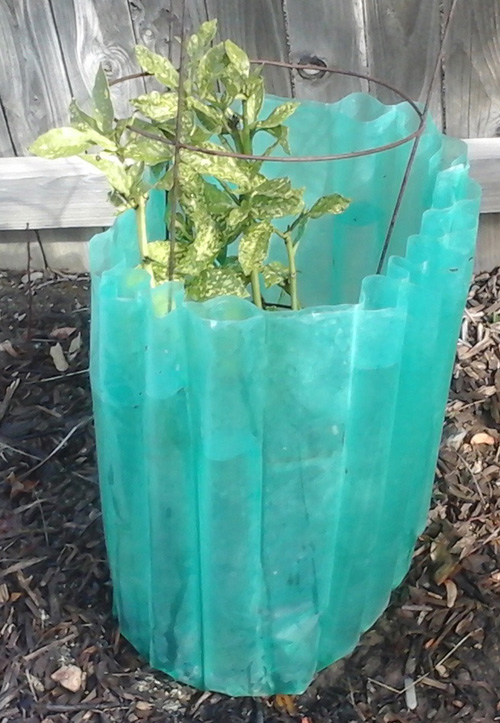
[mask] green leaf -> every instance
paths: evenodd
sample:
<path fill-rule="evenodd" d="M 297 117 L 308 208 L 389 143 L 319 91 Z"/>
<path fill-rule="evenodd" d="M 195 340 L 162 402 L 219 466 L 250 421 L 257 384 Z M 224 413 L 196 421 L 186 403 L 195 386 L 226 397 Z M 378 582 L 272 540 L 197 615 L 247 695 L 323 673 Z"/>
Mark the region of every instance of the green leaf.
<path fill-rule="evenodd" d="M 54 159 L 79 155 L 93 146 L 94 142 L 89 136 L 89 131 L 83 131 L 70 127 L 64 127 L 53 129 L 42 135 L 30 146 L 29 152 L 35 155 L 44 157 L 50 159 Z"/>
<path fill-rule="evenodd" d="M 226 233 L 230 236 L 234 236 L 239 235 L 243 229 L 243 226 L 248 222 L 251 217 L 251 206 L 246 202 L 230 211 L 230 212 L 226 218 L 225 223 Z"/>
<path fill-rule="evenodd" d="M 164 85 L 170 88 L 177 88 L 179 83 L 179 74 L 169 59 L 153 52 L 144 46 L 137 46 L 135 50 L 137 59 L 144 71 L 151 74 Z"/>
<path fill-rule="evenodd" d="M 211 268 L 203 271 L 200 275 L 187 285 L 187 292 L 188 296 L 191 300 L 201 302 L 216 297 L 229 295 L 244 298 L 249 296 L 246 281 L 238 272 L 234 267 Z"/>
<path fill-rule="evenodd" d="M 326 214 L 339 214 L 344 212 L 349 206 L 351 201 L 339 194 L 331 194 L 333 195 L 328 195 L 321 198 L 314 204 L 307 214 L 311 219 L 316 219 L 321 217 Z"/>
<path fill-rule="evenodd" d="M 239 243 L 238 256 L 242 269 L 246 275 L 250 275 L 255 269 L 259 269 L 266 258 L 268 254 L 269 244 L 273 231 L 272 225 L 268 222 L 258 222 L 252 224 L 243 234 Z"/>
<path fill-rule="evenodd" d="M 225 92 L 222 97 L 222 103 L 226 108 L 232 105 L 235 100 L 245 98 L 244 90 L 246 81 L 245 76 L 242 75 L 235 66 L 230 64 L 226 68 L 219 78 L 219 82 L 223 84 Z"/>
<path fill-rule="evenodd" d="M 264 179 L 259 185 L 255 187 L 253 194 L 264 195 L 271 197 L 279 197 L 277 198 L 290 197 L 296 193 L 295 189 L 292 187 L 290 179 L 281 177 L 283 178 L 271 179 Z M 300 189 L 300 193 L 302 194 L 304 189 Z"/>
<path fill-rule="evenodd" d="M 166 173 L 155 183 L 154 187 L 159 190 L 171 191 L 173 184 L 173 167 L 170 167 Z"/>
<path fill-rule="evenodd" d="M 90 129 L 98 132 L 98 127 L 95 119 L 83 111 L 77 104 L 75 99 L 73 98 L 70 103 L 69 110 L 70 120 L 72 127 L 84 132 L 88 131 Z"/>
<path fill-rule="evenodd" d="M 187 45 L 187 53 L 190 58 L 195 59 L 199 58 L 201 54 L 205 53 L 214 39 L 217 32 L 218 21 L 216 19 L 202 23 L 197 32 L 190 36 Z"/>
<path fill-rule="evenodd" d="M 153 274 L 156 282 L 161 283 L 169 280 L 169 269 L 171 249 L 171 243 L 167 240 L 162 241 L 157 241 L 149 242 L 147 248 L 147 257 L 152 263 Z M 187 244 L 174 243 L 174 271 L 173 280 L 183 280 L 183 277 L 178 268 L 182 260 L 186 256 Z"/>
<path fill-rule="evenodd" d="M 190 247 L 190 260 L 199 263 L 208 263 L 214 261 L 224 244 L 224 242 L 214 221 L 209 214 L 202 211 L 195 212 L 191 216 L 194 227 L 194 240 Z"/>
<path fill-rule="evenodd" d="M 250 72 L 250 62 L 248 56 L 243 49 L 242 49 L 230 40 L 225 40 L 225 52 L 230 62 L 240 75 L 244 77 L 248 77 Z"/>
<path fill-rule="evenodd" d="M 293 189 L 289 180 L 284 179 L 268 180 L 261 184 L 252 195 L 250 202 L 253 216 L 257 218 L 265 218 L 270 219 L 279 218 L 300 213 L 304 207 L 304 203 L 303 199 L 304 189 Z"/>
<path fill-rule="evenodd" d="M 176 118 L 178 110 L 178 97 L 177 93 L 170 92 L 166 93 L 161 93 L 155 91 L 140 96 L 130 102 L 145 116 L 159 123 L 164 123 Z"/>
<path fill-rule="evenodd" d="M 198 89 L 201 96 L 204 97 L 211 94 L 214 87 L 220 77 L 228 65 L 228 59 L 225 50 L 224 43 L 221 43 L 211 48 L 204 54 L 199 63 L 198 70 Z"/>
<path fill-rule="evenodd" d="M 126 157 L 138 161 L 142 161 L 150 166 L 165 162 L 172 159 L 174 152 L 173 147 L 165 144 L 160 141 L 156 141 L 142 137 L 137 137 L 132 139 L 123 147 L 123 152 Z"/>
<path fill-rule="evenodd" d="M 251 167 L 243 161 L 230 157 L 209 155 L 202 153 L 190 151 L 182 151 L 182 162 L 193 170 L 202 175 L 209 175 L 219 180 L 231 183 L 241 189 L 246 189 L 252 185 L 252 178 Z M 206 148 L 219 150 L 221 149 L 213 144 L 206 144 Z"/>
<path fill-rule="evenodd" d="M 291 230 L 293 234 L 293 240 L 295 245 L 299 243 L 302 238 L 309 220 L 310 220 L 307 212 L 303 212 L 299 218 L 295 221 Z"/>
<path fill-rule="evenodd" d="M 262 109 L 265 95 L 265 88 L 263 79 L 258 75 L 252 74 L 245 85 L 244 93 L 247 99 L 247 119 L 249 124 L 253 126 L 256 122 Z"/>
<path fill-rule="evenodd" d="M 193 110 L 201 124 L 212 133 L 217 135 L 221 132 L 223 119 L 222 113 L 209 105 L 192 96 L 187 99 L 187 106 Z"/>
<path fill-rule="evenodd" d="M 205 200 L 207 208 L 209 209 L 211 214 L 215 216 L 228 214 L 234 207 L 234 202 L 226 191 L 209 182 L 205 182 L 204 189 L 205 187 Z"/>
<path fill-rule="evenodd" d="M 128 197 L 130 193 L 133 182 L 126 169 L 123 165 L 114 160 L 95 154 L 86 153 L 81 155 L 83 159 L 100 170 L 106 177 L 111 186 L 123 196 Z"/>
<path fill-rule="evenodd" d="M 296 111 L 300 104 L 296 102 L 287 102 L 277 107 L 266 119 L 258 122 L 256 126 L 259 129 L 268 130 L 280 126 L 288 120 Z"/>
<path fill-rule="evenodd" d="M 272 262 L 262 267 L 261 271 L 264 281 L 265 287 L 268 288 L 281 284 L 289 278 L 290 274 L 289 268 L 280 262 Z"/>
<path fill-rule="evenodd" d="M 114 114 L 114 110 L 109 87 L 108 79 L 101 64 L 97 73 L 92 95 L 95 111 L 95 119 L 100 130 L 105 134 L 110 134 L 113 128 Z"/>
<path fill-rule="evenodd" d="M 289 140 L 290 128 L 285 125 L 265 130 L 276 139 L 276 142 L 266 151 L 266 155 L 270 155 L 276 146 L 281 146 L 285 152 L 289 155 L 291 154 L 291 150 Z"/>

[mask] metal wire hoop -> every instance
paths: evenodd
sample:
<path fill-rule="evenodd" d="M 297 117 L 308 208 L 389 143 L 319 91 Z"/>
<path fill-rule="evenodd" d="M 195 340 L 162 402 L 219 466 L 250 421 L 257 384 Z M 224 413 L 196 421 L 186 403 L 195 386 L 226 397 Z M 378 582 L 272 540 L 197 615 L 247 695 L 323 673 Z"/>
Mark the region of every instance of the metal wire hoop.
<path fill-rule="evenodd" d="M 397 148 L 421 137 L 425 129 L 427 113 L 420 109 L 417 103 L 406 94 L 390 84 L 367 74 L 321 65 L 321 72 L 357 78 L 388 89 L 411 107 L 418 119 L 418 125 L 416 129 L 399 140 L 379 146 L 375 146 L 367 149 L 338 154 L 311 156 L 275 156 L 253 155 L 223 150 L 211 150 L 183 143 L 177 143 L 162 136 L 147 132 L 132 125 L 128 127 L 140 135 L 173 147 L 177 146 L 183 149 L 211 156 L 228 157 L 243 160 L 289 163 L 320 162 L 329 162 L 345 160 L 377 154 Z M 249 61 L 254 65 L 278 67 L 294 71 L 318 70 L 319 65 L 311 64 L 289 63 L 283 61 L 259 59 Z M 110 86 L 143 77 L 150 77 L 150 74 L 142 72 L 129 75 L 111 81 Z"/>
<path fill-rule="evenodd" d="M 326 73 L 342 75 L 361 79 L 390 90 L 410 105 L 419 119 L 418 127 L 414 132 L 395 142 L 365 150 L 327 156 L 316 156 L 300 157 L 284 156 L 280 157 L 249 155 L 220 150 L 209 150 L 183 143 L 180 138 L 181 132 L 181 111 L 184 87 L 183 58 L 185 51 L 186 15 L 186 0 L 182 0 L 181 63 L 179 74 L 179 99 L 175 137 L 174 141 L 129 125 L 130 130 L 151 139 L 174 147 L 177 160 L 181 149 L 197 152 L 207 155 L 218 156 L 257 161 L 289 163 L 337 161 L 372 155 L 390 150 L 408 143 L 412 143 L 410 152 L 376 269 L 377 274 L 381 273 L 389 250 L 390 244 L 422 136 L 425 129 L 432 95 L 445 55 L 446 46 L 451 26 L 460 0 L 451 0 L 451 5 L 442 31 L 439 51 L 426 93 L 424 106 L 422 111 L 410 97 L 390 84 L 366 74 L 330 67 L 325 64 L 299 64 L 259 59 L 250 61 L 255 64 L 287 68 L 291 71 L 318 71 L 319 66 L 323 77 Z M 175 237 L 175 224 L 172 220 L 170 239 L 170 272 L 173 268 Z M 111 85 L 150 75 L 149 73 L 136 73 L 112 81 Z M 177 204 L 177 184 L 174 183 L 173 198 L 174 217 Z"/>

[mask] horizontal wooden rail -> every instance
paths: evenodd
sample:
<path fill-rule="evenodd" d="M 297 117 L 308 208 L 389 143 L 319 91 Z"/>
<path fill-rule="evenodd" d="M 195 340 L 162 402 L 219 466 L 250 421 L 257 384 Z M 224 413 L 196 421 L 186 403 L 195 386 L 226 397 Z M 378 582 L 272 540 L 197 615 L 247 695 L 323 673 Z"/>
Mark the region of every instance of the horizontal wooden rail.
<path fill-rule="evenodd" d="M 101 227 L 110 225 L 113 220 L 113 210 L 107 200 L 108 184 L 100 172 L 92 166 L 79 159 L 65 159 L 54 161 L 33 157 L 0 158 L 0 230 L 9 230 Z M 483 213 L 500 212 L 500 138 L 467 139 L 473 177 L 477 179 L 483 189 Z"/>
<path fill-rule="evenodd" d="M 102 173 L 81 159 L 70 159 L 50 160 L 34 157 L 0 158 L 0 230 L 23 230 L 28 228 L 34 230 L 61 228 L 74 228 L 108 226 L 113 222 L 113 209 L 107 200 L 108 184 Z"/>

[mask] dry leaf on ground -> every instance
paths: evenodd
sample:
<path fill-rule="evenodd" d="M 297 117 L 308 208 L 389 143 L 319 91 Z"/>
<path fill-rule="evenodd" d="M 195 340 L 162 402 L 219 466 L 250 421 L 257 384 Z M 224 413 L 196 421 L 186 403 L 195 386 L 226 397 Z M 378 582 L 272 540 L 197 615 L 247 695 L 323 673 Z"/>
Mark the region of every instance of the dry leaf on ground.
<path fill-rule="evenodd" d="M 5 352 L 14 358 L 17 358 L 19 355 L 14 348 L 10 340 L 6 340 L 2 342 L 0 342 L 0 352 Z"/>
<path fill-rule="evenodd" d="M 80 350 L 82 345 L 82 338 L 80 332 L 71 342 L 68 352 L 69 358 L 72 361 L 76 356 Z"/>
<path fill-rule="evenodd" d="M 68 371 L 69 365 L 66 359 L 61 345 L 58 343 L 50 348 L 50 355 L 53 361 L 56 368 L 59 372 L 63 372 Z"/>
<path fill-rule="evenodd" d="M 59 327 L 52 330 L 50 334 L 50 337 L 55 339 L 64 340 L 70 337 L 76 331 L 76 327 Z"/>

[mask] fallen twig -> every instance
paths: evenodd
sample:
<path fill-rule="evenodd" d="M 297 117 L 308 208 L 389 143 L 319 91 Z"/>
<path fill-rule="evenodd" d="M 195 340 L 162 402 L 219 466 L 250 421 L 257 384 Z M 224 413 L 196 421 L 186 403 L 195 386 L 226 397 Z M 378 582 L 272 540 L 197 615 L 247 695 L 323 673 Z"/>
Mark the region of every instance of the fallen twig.
<path fill-rule="evenodd" d="M 87 417 L 75 425 L 68 433 L 44 459 L 24 473 L 18 477 L 19 480 L 23 480 L 30 476 L 33 472 L 37 470 L 45 464 L 59 452 L 74 434 L 77 430 L 89 422 L 92 417 Z"/>

